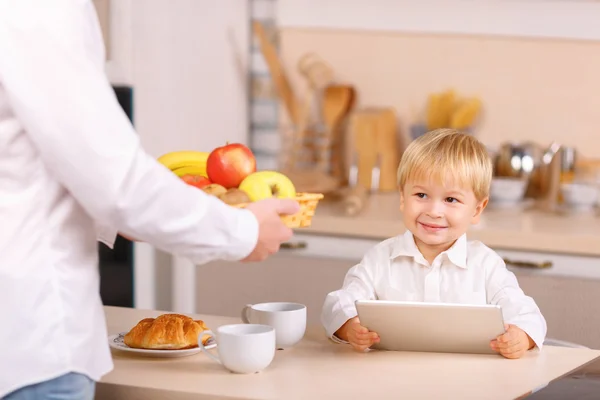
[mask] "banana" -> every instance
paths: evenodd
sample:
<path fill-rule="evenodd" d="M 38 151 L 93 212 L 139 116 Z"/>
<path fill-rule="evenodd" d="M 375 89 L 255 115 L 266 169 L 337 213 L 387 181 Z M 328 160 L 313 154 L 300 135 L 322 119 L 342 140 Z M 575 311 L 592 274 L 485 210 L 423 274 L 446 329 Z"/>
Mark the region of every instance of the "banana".
<path fill-rule="evenodd" d="M 186 175 L 203 176 L 207 178 L 206 163 L 200 164 L 195 165 L 189 165 L 172 170 L 172 172 L 176 174 L 179 177 Z"/>
<path fill-rule="evenodd" d="M 190 166 L 204 166 L 204 170 L 206 167 L 206 162 L 208 157 L 210 153 L 206 152 L 194 151 L 176 151 L 174 152 L 166 153 L 158 158 L 158 161 L 172 171 L 183 167 Z"/>

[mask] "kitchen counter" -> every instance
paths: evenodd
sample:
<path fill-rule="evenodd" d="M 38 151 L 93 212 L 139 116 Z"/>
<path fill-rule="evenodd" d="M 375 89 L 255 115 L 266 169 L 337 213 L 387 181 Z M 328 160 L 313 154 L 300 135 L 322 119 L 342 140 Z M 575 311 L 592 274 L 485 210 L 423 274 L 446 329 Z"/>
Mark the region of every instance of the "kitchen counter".
<path fill-rule="evenodd" d="M 398 398 L 440 399 L 445 398 L 478 399 L 515 399 L 600 357 L 600 351 L 547 346 L 540 352 L 532 351 L 520 360 L 508 360 L 496 355 L 475 355 L 407 352 L 389 352 L 357 353 L 347 346 L 331 343 L 320 329 L 309 329 L 303 340 L 294 348 L 278 351 L 272 364 L 265 370 L 257 374 L 247 375 L 232 374 L 202 353 L 186 357 L 168 359 L 148 358 L 113 350 L 114 370 L 103 378 L 97 387 L 96 400 L 210 399 L 277 399 Z M 105 306 L 109 334 L 127 331 L 143 318 L 157 316 L 162 312 Z M 203 315 L 195 315 L 194 319 L 202 319 L 212 329 L 224 324 L 241 322 L 237 318 Z"/>
<path fill-rule="evenodd" d="M 479 224 L 472 227 L 469 233 L 469 239 L 482 241 L 491 248 L 544 252 L 600 256 L 600 219 L 597 215 L 552 213 L 531 209 L 498 209 L 490 205 L 483 213 Z M 342 214 L 342 206 L 337 202 L 323 200 L 318 206 L 311 227 L 299 229 L 297 233 L 356 237 L 381 240 L 398 234 L 405 231 L 399 207 L 399 194 L 372 194 L 361 213 L 353 218 Z"/>

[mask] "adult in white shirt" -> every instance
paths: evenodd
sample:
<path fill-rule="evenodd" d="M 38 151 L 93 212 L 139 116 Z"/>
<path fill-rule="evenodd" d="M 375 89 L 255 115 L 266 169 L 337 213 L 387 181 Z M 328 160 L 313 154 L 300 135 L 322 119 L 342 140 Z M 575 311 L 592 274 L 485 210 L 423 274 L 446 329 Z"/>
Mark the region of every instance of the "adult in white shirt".
<path fill-rule="evenodd" d="M 466 232 L 470 224 L 476 224 L 487 203 L 492 173 L 491 161 L 484 146 L 471 136 L 449 129 L 441 129 L 429 133 L 412 142 L 403 154 L 398 173 L 404 224 L 407 229 L 405 234 L 386 240 L 372 248 L 359 263 L 348 271 L 341 289 L 327 295 L 322 312 L 322 321 L 329 337 L 338 342 L 349 342 L 356 350 L 363 351 L 379 340 L 378 335 L 360 324 L 354 302 L 360 299 L 472 304 L 495 304 L 501 306 L 508 331 L 490 342 L 490 346 L 500 354 L 508 358 L 518 358 L 536 346 L 541 349 L 547 332 L 546 322 L 534 300 L 523 293 L 513 273 L 508 271 L 501 257 L 481 242 L 467 241 Z"/>
<path fill-rule="evenodd" d="M 299 205 L 294 201 L 269 200 L 253 204 L 245 210 L 234 209 L 183 182 L 143 151 L 137 135 L 118 103 L 104 72 L 104 48 L 95 10 L 90 0 L 0 0 L 0 322 L 0 399 L 92 399 L 94 394 L 94 383 L 113 368 L 99 291 L 97 232 L 103 232 L 103 239 L 110 245 L 118 232 L 150 243 L 161 249 L 201 264 L 214 259 L 257 261 L 277 251 L 281 242 L 288 240 L 293 233 L 280 221 L 279 214 L 297 213 Z"/>

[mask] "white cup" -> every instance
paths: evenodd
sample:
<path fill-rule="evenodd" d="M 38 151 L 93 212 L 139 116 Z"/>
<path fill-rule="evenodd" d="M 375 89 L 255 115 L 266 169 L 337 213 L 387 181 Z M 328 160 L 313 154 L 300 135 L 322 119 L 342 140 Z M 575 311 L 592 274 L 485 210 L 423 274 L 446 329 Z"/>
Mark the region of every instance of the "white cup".
<path fill-rule="evenodd" d="M 259 372 L 270 365 L 275 355 L 275 332 L 273 327 L 265 325 L 253 324 L 234 324 L 232 325 L 224 325 L 217 328 L 216 335 L 210 330 L 204 331 L 200 333 L 198 343 L 201 350 L 214 360 L 220 363 L 231 372 L 243 374 L 247 374 Z M 217 345 L 218 356 L 213 355 L 203 346 L 201 338 L 205 335 L 209 335 L 215 338 Z"/>
<path fill-rule="evenodd" d="M 304 336 L 306 328 L 307 313 L 306 306 L 298 303 L 278 302 L 272 302 L 268 303 L 252 304 L 247 305 L 242 309 L 241 316 L 242 320 L 246 323 L 261 324 L 272 326 L 275 330 L 277 348 L 282 349 L 291 347 L 298 343 Z"/>

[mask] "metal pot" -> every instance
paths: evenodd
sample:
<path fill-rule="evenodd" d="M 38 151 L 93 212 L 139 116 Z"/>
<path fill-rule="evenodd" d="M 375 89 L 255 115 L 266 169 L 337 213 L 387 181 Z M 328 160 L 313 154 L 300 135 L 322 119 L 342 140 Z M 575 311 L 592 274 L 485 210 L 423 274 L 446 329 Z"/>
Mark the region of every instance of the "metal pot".
<path fill-rule="evenodd" d="M 537 198 L 546 194 L 549 188 L 549 184 L 552 179 L 550 165 L 555 155 L 560 150 L 560 145 L 554 142 L 546 149 L 533 142 L 525 142 L 520 144 L 510 143 L 505 143 L 501 145 L 494 159 L 494 176 L 519 177 L 528 180 L 528 187 L 525 196 Z"/>

